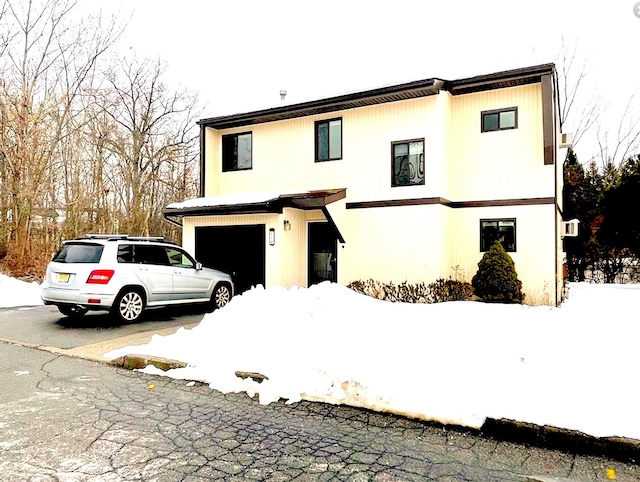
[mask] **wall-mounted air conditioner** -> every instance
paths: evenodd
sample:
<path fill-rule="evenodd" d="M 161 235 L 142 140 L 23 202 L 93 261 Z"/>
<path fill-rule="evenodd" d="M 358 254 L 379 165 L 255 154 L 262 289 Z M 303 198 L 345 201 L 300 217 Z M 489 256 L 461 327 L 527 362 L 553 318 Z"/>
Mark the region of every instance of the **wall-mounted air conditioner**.
<path fill-rule="evenodd" d="M 560 133 L 559 144 L 559 148 L 568 148 L 572 146 L 573 142 L 573 134 L 571 133 L 562 133 L 561 135 Z"/>
<path fill-rule="evenodd" d="M 578 232 L 579 220 L 577 219 L 573 219 L 571 220 L 562 222 L 562 230 L 561 235 L 564 239 L 564 237 L 574 237 L 578 236 Z"/>

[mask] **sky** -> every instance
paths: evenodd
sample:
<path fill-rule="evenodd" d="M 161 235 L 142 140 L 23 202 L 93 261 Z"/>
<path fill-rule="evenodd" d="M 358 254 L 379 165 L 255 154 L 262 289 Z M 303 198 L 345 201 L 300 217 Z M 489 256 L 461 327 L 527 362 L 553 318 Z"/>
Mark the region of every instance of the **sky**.
<path fill-rule="evenodd" d="M 280 105 L 280 90 L 287 90 L 287 102 L 305 101 L 408 81 L 435 77 L 449 80 L 557 61 L 563 40 L 572 49 L 577 47 L 576 74 L 584 68 L 588 74 L 584 84 L 582 104 L 595 93 L 602 96 L 612 119 L 619 119 L 622 109 L 640 85 L 636 48 L 640 43 L 640 19 L 634 15 L 635 0 L 618 0 L 596 3 L 579 2 L 575 0 L 541 0 L 531 3 L 502 0 L 444 2 L 395 0 L 382 6 L 364 2 L 328 0 L 312 9 L 310 3 L 288 0 L 227 2 L 150 0 L 79 0 L 84 12 L 118 16 L 129 23 L 119 45 L 120 50 L 160 59 L 167 64 L 167 81 L 199 93 L 206 117 L 243 112 Z M 603 123 L 610 125 L 612 121 L 603 118 Z"/>
<path fill-rule="evenodd" d="M 640 439 L 636 381 L 640 363 L 637 347 L 640 327 L 633 316 L 640 301 L 640 285 L 570 284 L 568 299 L 559 307 L 494 304 L 471 301 L 425 304 L 390 303 L 361 295 L 341 285 L 326 282 L 309 288 L 258 287 L 233 298 L 227 306 L 208 314 L 192 329 L 180 328 L 173 336 L 154 335 L 147 345 L 127 346 L 103 355 L 107 360 L 128 354 L 143 354 L 184 361 L 188 367 L 164 372 L 149 366 L 143 371 L 190 382 L 200 381 L 221 392 L 245 392 L 265 405 L 283 398 L 291 404 L 301 399 L 357 406 L 450 424 L 480 428 L 488 416 L 576 430 L 598 437 L 617 436 Z M 28 283 L 0 275 L 0 306 L 41 305 L 37 283 Z M 236 377 L 235 371 L 260 373 L 268 378 L 261 383 Z"/>

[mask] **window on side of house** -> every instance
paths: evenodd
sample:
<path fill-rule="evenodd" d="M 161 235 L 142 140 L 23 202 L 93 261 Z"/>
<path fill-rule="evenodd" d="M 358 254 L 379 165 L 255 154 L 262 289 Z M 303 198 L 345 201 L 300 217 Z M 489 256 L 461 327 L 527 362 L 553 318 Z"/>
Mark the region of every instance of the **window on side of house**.
<path fill-rule="evenodd" d="M 222 172 L 232 171 L 252 169 L 252 132 L 244 133 L 226 135 L 222 135 Z"/>
<path fill-rule="evenodd" d="M 500 241 L 506 252 L 516 252 L 516 219 L 480 219 L 480 248 L 481 252 L 486 252 L 496 240 Z"/>
<path fill-rule="evenodd" d="M 333 160 L 338 160 L 342 158 L 342 118 L 324 120 L 315 122 L 315 158 L 316 162 L 328 161 Z"/>
<path fill-rule="evenodd" d="M 415 139 L 406 141 L 392 142 L 392 157 L 391 161 L 392 173 L 392 187 L 402 186 L 421 185 L 425 185 L 424 139 Z"/>
<path fill-rule="evenodd" d="M 486 111 L 481 112 L 481 128 L 482 132 L 488 132 L 501 130 L 516 129 L 518 126 L 518 111 L 517 107 L 510 107 L 510 108 Z"/>

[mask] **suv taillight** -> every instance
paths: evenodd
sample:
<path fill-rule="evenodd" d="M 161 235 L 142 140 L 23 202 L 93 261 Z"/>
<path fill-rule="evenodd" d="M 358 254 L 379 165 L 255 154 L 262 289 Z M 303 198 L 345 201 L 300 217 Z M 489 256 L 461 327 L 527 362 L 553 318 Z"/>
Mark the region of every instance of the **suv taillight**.
<path fill-rule="evenodd" d="M 108 284 L 115 272 L 114 270 L 93 270 L 90 274 L 87 280 L 87 284 Z"/>

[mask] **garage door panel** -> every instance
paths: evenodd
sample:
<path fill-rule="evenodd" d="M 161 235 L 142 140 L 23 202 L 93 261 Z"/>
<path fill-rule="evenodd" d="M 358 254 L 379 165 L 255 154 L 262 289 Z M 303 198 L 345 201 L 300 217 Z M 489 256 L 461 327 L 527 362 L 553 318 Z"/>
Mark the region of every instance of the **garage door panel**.
<path fill-rule="evenodd" d="M 265 224 L 258 225 L 222 226 L 196 227 L 195 236 L 195 250 L 196 258 L 205 266 L 217 269 L 234 275 L 237 293 L 245 291 L 255 285 L 265 285 Z"/>

